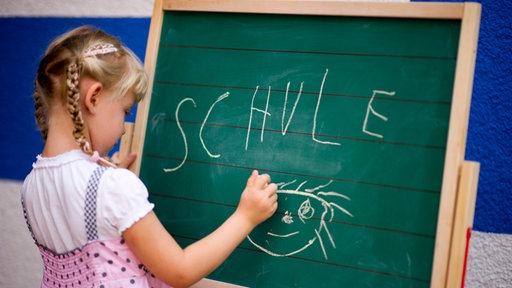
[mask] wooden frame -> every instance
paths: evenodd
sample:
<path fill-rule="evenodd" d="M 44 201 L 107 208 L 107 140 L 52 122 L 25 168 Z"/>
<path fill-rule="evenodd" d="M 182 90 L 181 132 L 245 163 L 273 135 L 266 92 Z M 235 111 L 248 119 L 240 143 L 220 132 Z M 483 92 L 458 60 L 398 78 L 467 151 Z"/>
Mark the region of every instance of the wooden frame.
<path fill-rule="evenodd" d="M 446 154 L 435 244 L 435 251 L 431 281 L 431 287 L 455 287 L 460 286 L 464 257 L 465 238 L 466 228 L 472 225 L 474 206 L 479 168 L 478 163 L 464 161 L 464 156 L 475 65 L 481 7 L 479 3 L 389 3 L 347 2 L 332 0 L 316 1 L 310 0 L 155 0 L 146 54 L 145 67 L 149 74 L 149 87 L 153 87 L 154 74 L 164 11 L 168 10 L 289 14 L 383 17 L 408 18 L 461 19 L 461 28 L 452 103 Z M 151 95 L 151 89 L 145 99 L 138 105 L 137 119 L 133 133 L 128 133 L 124 136 L 132 141 L 124 140 L 121 149 L 125 154 L 130 150 L 142 155 Z M 207 287 L 233 287 L 233 285 L 210 281 Z M 141 157 L 138 158 L 131 168 L 137 175 L 140 171 Z M 199 283 L 197 287 L 203 287 Z"/>

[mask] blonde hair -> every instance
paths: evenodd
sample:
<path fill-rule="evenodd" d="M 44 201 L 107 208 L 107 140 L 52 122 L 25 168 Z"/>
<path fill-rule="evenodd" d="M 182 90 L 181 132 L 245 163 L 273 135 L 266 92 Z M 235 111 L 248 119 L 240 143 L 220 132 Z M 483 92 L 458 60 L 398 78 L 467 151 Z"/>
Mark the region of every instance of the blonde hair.
<path fill-rule="evenodd" d="M 124 46 L 117 38 L 91 26 L 83 26 L 72 30 L 55 39 L 48 47 L 40 62 L 35 81 L 35 117 L 44 142 L 47 138 L 49 117 L 48 118 L 49 105 L 56 102 L 67 107 L 74 125 L 73 135 L 82 150 L 89 155 L 93 154 L 91 146 L 83 133 L 84 123 L 79 105 L 79 85 L 81 77 L 88 76 L 101 83 L 105 89 L 114 92 L 113 98 L 122 98 L 131 88 L 135 93 L 137 102 L 141 100 L 146 93 L 148 83 L 147 76 L 138 57 L 128 48 Z"/>

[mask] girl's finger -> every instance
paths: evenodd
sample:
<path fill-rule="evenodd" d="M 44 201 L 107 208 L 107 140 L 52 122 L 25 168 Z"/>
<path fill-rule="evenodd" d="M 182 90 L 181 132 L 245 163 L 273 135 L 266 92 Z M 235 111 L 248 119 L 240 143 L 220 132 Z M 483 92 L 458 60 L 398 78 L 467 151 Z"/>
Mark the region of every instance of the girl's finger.
<path fill-rule="evenodd" d="M 258 186 L 261 186 L 266 187 L 264 186 L 270 183 L 270 176 L 267 174 L 260 174 L 262 175 L 258 175 L 258 177 L 255 182 Z"/>

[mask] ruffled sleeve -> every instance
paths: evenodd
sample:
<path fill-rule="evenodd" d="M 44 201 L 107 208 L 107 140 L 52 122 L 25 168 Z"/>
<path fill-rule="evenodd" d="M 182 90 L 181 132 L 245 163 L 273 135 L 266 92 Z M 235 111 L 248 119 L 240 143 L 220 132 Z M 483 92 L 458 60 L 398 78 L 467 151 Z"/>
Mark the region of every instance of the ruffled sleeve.
<path fill-rule="evenodd" d="M 107 230 L 115 230 L 118 237 L 125 230 L 130 227 L 136 222 L 148 214 L 154 208 L 154 204 L 150 203 L 148 199 L 148 193 L 147 189 L 140 179 L 132 172 L 126 169 L 116 168 L 110 168 L 104 174 L 99 185 L 98 198 L 98 227 L 101 234 L 102 226 Z"/>

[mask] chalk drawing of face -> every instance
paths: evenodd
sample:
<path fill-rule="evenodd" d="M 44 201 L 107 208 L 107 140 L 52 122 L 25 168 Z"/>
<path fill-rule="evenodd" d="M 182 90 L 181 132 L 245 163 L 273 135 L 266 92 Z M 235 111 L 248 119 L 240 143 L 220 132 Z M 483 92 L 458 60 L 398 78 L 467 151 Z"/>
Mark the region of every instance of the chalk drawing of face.
<path fill-rule="evenodd" d="M 277 225 L 276 222 L 268 221 L 259 225 L 247 238 L 253 245 L 262 251 L 272 256 L 279 257 L 284 257 L 293 255 L 305 250 L 313 244 L 318 244 L 322 250 L 325 259 L 329 259 L 325 247 L 325 242 L 329 241 L 333 248 L 336 248 L 335 242 L 329 231 L 327 223 L 332 222 L 336 209 L 349 216 L 354 217 L 351 213 L 337 203 L 326 199 L 342 200 L 340 199 L 350 200 L 350 198 L 340 193 L 332 191 L 324 191 L 324 189 L 332 183 L 332 180 L 326 184 L 309 189 L 302 189 L 307 182 L 303 182 L 294 189 L 286 189 L 286 187 L 296 182 L 296 180 L 290 182 L 278 184 L 279 205 L 286 207 L 295 207 L 295 209 L 287 209 Z M 283 205 L 285 200 L 287 205 Z"/>

